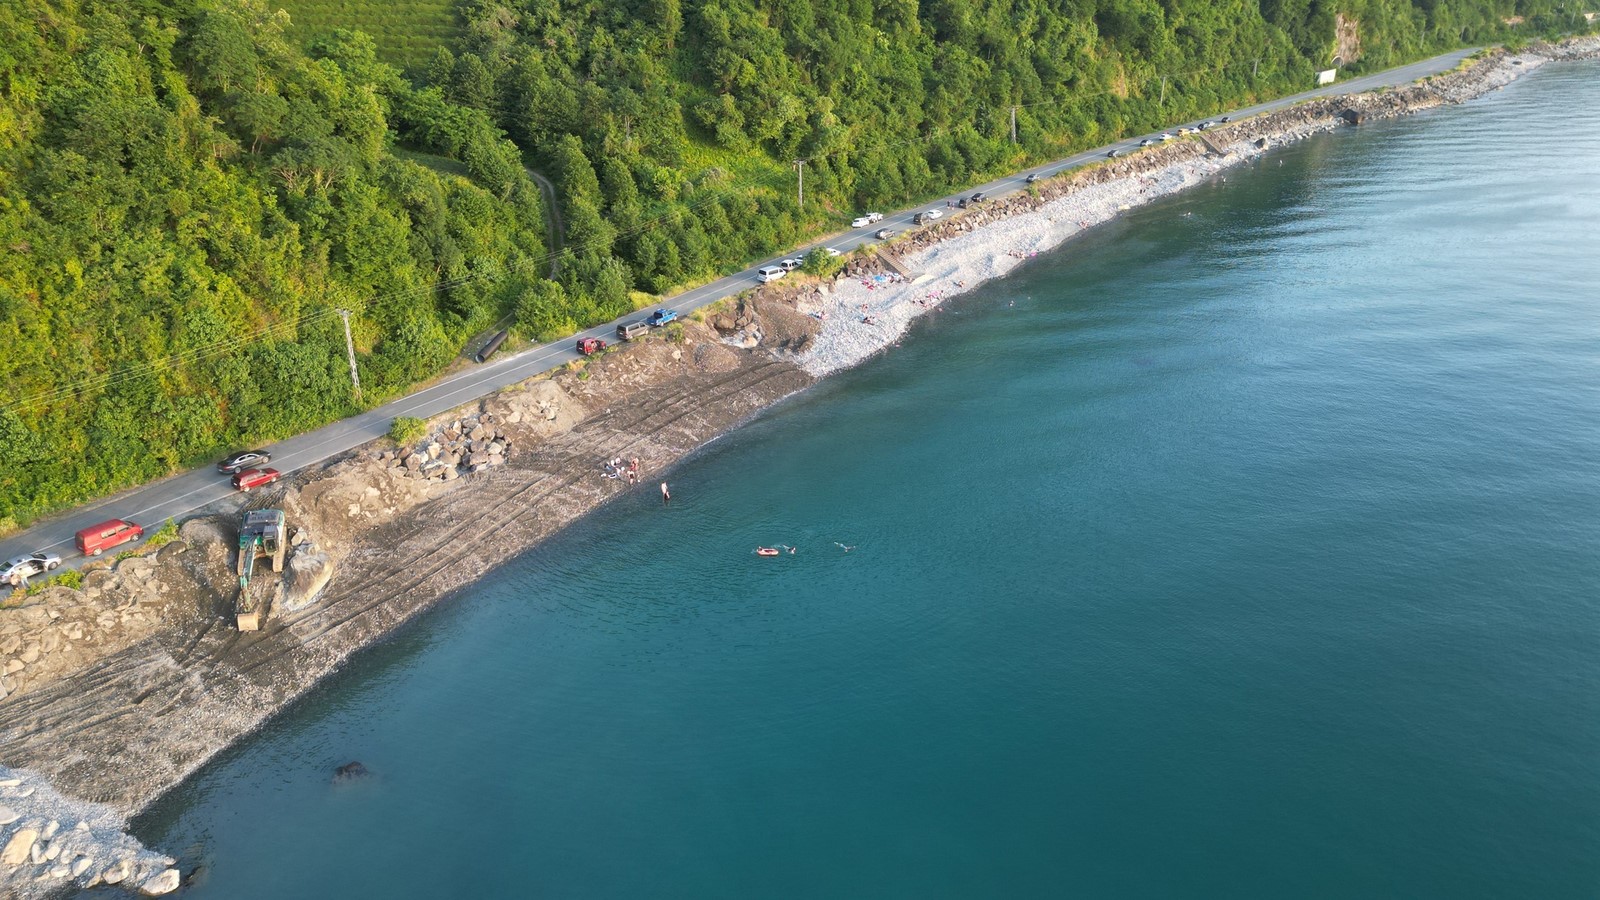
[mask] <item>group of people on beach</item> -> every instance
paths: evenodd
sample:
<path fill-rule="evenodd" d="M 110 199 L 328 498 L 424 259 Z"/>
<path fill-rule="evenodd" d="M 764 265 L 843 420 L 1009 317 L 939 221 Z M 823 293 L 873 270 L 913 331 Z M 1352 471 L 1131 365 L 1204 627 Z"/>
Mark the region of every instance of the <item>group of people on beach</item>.
<path fill-rule="evenodd" d="M 603 477 L 615 479 L 626 478 L 631 486 L 637 484 L 639 480 L 639 461 L 636 457 L 625 461 L 620 457 L 615 457 L 605 462 L 603 466 Z"/>

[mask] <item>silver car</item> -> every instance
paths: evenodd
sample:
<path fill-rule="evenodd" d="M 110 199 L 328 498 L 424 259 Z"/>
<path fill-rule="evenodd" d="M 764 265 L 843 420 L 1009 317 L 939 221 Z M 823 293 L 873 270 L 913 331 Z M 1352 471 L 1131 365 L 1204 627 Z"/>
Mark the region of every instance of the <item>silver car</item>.
<path fill-rule="evenodd" d="M 25 579 L 53 570 L 61 565 L 62 560 L 59 555 L 42 551 L 38 551 L 31 554 L 14 558 L 0 566 L 0 584 L 20 585 Z"/>

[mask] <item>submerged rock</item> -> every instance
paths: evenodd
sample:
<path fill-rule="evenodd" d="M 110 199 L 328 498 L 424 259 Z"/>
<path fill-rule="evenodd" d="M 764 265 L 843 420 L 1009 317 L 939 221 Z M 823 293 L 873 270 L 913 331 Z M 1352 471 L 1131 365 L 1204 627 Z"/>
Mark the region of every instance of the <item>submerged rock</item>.
<path fill-rule="evenodd" d="M 370 772 L 360 761 L 353 761 L 337 768 L 332 781 L 339 783 L 357 780 L 369 776 Z"/>

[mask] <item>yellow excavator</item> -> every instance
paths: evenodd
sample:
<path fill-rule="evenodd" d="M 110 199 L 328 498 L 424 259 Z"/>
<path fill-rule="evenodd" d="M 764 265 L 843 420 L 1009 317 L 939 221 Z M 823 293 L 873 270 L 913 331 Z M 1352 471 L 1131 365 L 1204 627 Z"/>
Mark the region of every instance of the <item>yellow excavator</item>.
<path fill-rule="evenodd" d="M 245 512 L 240 528 L 237 568 L 239 587 L 235 603 L 237 627 L 241 631 L 256 631 L 265 617 L 272 590 L 271 579 L 262 579 L 253 589 L 251 584 L 257 557 L 262 556 L 270 557 L 272 573 L 282 573 L 288 546 L 284 512 L 278 509 L 260 509 Z"/>

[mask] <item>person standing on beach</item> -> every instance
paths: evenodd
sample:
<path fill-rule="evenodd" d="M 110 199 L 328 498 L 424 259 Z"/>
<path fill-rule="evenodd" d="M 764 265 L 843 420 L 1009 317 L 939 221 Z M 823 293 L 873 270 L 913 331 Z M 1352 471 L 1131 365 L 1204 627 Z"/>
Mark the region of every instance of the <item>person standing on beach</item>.
<path fill-rule="evenodd" d="M 661 482 L 660 486 L 663 499 L 663 505 L 666 506 L 670 504 L 671 497 L 667 482 Z"/>

